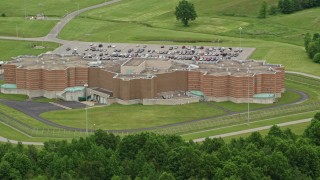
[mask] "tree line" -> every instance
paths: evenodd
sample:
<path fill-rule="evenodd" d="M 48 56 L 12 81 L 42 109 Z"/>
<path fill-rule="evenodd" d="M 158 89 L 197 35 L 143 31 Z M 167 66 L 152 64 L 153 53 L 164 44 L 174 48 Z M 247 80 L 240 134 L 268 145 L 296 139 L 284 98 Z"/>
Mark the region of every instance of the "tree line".
<path fill-rule="evenodd" d="M 305 9 L 311 8 L 315 7 L 320 6 L 320 0 L 279 0 L 278 3 L 278 7 L 280 12 L 286 14 L 288 14 Z"/>
<path fill-rule="evenodd" d="M 86 179 L 139 180 L 145 179 L 156 180 L 193 179 L 260 179 L 264 180 L 275 179 L 316 179 L 320 177 L 320 112 L 315 115 L 311 124 L 305 131 L 304 136 L 297 136 L 290 129 L 282 130 L 278 126 L 273 126 L 264 138 L 258 131 L 245 138 L 234 139 L 228 144 L 222 139 L 206 139 L 203 143 L 185 142 L 180 136 L 172 135 L 161 135 L 150 133 L 135 134 L 121 137 L 99 130 L 93 135 L 86 138 L 74 139 L 70 142 L 64 141 L 53 141 L 45 142 L 44 147 L 40 149 L 33 146 L 25 146 L 21 144 L 14 146 L 8 143 L 0 144 L 0 179 Z"/>
<path fill-rule="evenodd" d="M 259 11 L 258 18 L 266 18 L 267 16 L 267 14 L 272 15 L 274 15 L 278 13 L 279 12 L 285 14 L 290 14 L 294 12 L 306 9 L 320 6 L 320 0 L 279 0 L 278 3 L 279 4 L 274 4 L 270 6 L 269 7 L 266 1 L 263 1 L 262 3 Z"/>
<path fill-rule="evenodd" d="M 320 34 L 318 33 L 313 34 L 313 36 L 312 37 L 310 33 L 306 33 L 304 39 L 304 43 L 305 49 L 307 53 L 309 58 L 313 60 L 314 62 L 319 63 L 320 63 Z"/>

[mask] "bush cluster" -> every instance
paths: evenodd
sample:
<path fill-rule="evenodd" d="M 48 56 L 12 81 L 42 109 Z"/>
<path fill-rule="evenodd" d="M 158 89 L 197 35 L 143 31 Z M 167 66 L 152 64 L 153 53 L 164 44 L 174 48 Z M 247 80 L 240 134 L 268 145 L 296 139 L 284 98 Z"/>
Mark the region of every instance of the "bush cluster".
<path fill-rule="evenodd" d="M 320 63 L 320 34 L 318 33 L 313 34 L 312 38 L 310 34 L 311 33 L 307 33 L 306 35 L 305 33 L 304 44 L 305 48 L 308 55 L 311 60 L 312 58 L 314 62 L 319 63 Z"/>

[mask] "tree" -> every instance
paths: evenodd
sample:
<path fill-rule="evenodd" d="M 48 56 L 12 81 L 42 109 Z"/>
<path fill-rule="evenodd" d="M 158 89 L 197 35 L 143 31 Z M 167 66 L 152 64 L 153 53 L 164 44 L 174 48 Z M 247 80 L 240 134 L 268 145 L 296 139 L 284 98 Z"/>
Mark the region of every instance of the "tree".
<path fill-rule="evenodd" d="M 307 128 L 304 133 L 305 133 L 305 136 L 309 138 L 314 143 L 319 146 L 320 146 L 320 130 L 319 132 L 320 126 L 320 120 L 318 119 L 313 119 L 311 123 Z"/>
<path fill-rule="evenodd" d="M 294 12 L 294 2 L 293 4 L 292 0 L 284 0 L 280 3 L 279 1 L 279 5 L 280 5 L 279 7 L 281 12 L 285 14 L 289 14 L 293 12 Z"/>
<path fill-rule="evenodd" d="M 278 8 L 276 5 L 271 5 L 269 9 L 269 15 L 273 15 L 277 14 L 279 9 Z"/>
<path fill-rule="evenodd" d="M 320 53 L 316 53 L 313 58 L 313 61 L 317 63 L 320 63 Z"/>
<path fill-rule="evenodd" d="M 159 180 L 175 180 L 174 176 L 170 173 L 164 172 L 160 175 Z"/>
<path fill-rule="evenodd" d="M 313 58 L 317 52 L 318 50 L 317 44 L 314 42 L 310 42 L 308 46 L 307 53 L 309 57 L 309 58 L 313 59 Z"/>
<path fill-rule="evenodd" d="M 304 42 L 305 50 L 308 50 L 309 43 L 311 42 L 311 37 L 310 33 L 306 33 L 304 37 Z"/>
<path fill-rule="evenodd" d="M 314 119 L 319 120 L 320 120 L 320 112 L 319 112 L 315 114 Z"/>
<path fill-rule="evenodd" d="M 265 1 L 263 1 L 261 6 L 258 18 L 263 18 L 264 20 L 267 16 L 267 2 Z"/>
<path fill-rule="evenodd" d="M 184 26 L 188 26 L 188 22 L 191 20 L 195 20 L 197 18 L 197 14 L 195 10 L 194 5 L 185 0 L 183 0 L 179 2 L 178 6 L 176 6 L 176 8 L 175 15 L 177 20 L 181 20 L 184 25 Z"/>

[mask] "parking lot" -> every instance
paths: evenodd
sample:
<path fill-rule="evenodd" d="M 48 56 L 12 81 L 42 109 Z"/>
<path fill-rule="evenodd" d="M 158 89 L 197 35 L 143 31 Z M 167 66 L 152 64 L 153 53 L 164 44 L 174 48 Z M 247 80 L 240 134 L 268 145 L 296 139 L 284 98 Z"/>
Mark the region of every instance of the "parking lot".
<path fill-rule="evenodd" d="M 130 58 L 162 58 L 180 60 L 190 60 L 195 61 L 199 63 L 204 62 L 214 62 L 218 60 L 244 60 L 248 58 L 255 49 L 253 48 L 222 47 L 204 46 L 178 45 L 166 45 L 144 44 L 131 44 L 109 43 L 97 43 L 75 42 L 71 42 L 67 44 L 60 47 L 54 51 L 54 53 L 66 55 L 79 55 L 83 57 L 88 60 L 97 60 L 101 61 L 108 60 L 116 60 Z"/>

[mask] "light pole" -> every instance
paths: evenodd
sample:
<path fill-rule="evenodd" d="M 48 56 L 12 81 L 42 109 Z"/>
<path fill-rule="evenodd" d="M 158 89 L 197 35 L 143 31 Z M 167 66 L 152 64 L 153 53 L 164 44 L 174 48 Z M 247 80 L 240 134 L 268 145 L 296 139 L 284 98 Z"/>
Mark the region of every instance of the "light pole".
<path fill-rule="evenodd" d="M 87 90 L 88 84 L 86 84 L 88 83 L 84 84 L 85 90 L 86 104 L 86 109 L 85 107 L 86 111 L 86 136 L 88 133 L 88 111 L 87 96 Z"/>
<path fill-rule="evenodd" d="M 242 27 L 239 27 L 240 35 L 240 51 L 242 48 L 242 37 L 241 39 L 242 31 Z"/>
<path fill-rule="evenodd" d="M 220 40 L 219 38 L 218 40 L 218 49 L 220 46 L 219 42 Z"/>

